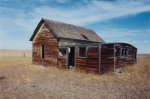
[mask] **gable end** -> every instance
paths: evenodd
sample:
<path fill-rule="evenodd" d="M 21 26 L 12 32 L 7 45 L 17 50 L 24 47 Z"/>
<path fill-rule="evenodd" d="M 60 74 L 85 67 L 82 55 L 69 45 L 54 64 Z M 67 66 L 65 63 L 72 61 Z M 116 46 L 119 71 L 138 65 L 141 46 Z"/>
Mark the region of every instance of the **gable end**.
<path fill-rule="evenodd" d="M 33 33 L 33 34 L 30 39 L 29 41 L 33 41 L 33 40 L 37 34 L 39 30 L 43 23 L 45 23 L 45 25 L 55 38 L 57 38 L 57 37 L 54 33 L 53 31 L 48 25 L 46 21 L 44 21 L 43 17 L 40 22 L 38 24 L 36 28 Z"/>

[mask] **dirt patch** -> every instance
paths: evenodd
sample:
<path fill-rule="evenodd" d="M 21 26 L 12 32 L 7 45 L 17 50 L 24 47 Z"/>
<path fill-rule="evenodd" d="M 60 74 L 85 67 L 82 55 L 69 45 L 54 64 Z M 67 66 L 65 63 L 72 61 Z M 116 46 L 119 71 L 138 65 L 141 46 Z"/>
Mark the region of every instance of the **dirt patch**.
<path fill-rule="evenodd" d="M 4 76 L 0 76 L 0 82 L 1 82 L 7 78 Z"/>

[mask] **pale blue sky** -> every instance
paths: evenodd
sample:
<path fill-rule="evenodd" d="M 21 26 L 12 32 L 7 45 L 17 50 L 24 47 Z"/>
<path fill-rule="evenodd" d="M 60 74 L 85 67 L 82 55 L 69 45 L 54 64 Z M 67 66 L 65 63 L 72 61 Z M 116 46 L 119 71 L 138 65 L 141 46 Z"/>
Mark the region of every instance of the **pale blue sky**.
<path fill-rule="evenodd" d="M 46 18 L 60 21 L 81 26 L 92 29 L 107 42 L 124 42 L 129 43 L 133 45 L 138 48 L 138 53 L 150 53 L 150 0 L 0 0 L 0 49 L 13 49 L 22 50 L 27 49 L 31 50 L 33 44 L 29 40 L 33 32 L 41 18 Z"/>

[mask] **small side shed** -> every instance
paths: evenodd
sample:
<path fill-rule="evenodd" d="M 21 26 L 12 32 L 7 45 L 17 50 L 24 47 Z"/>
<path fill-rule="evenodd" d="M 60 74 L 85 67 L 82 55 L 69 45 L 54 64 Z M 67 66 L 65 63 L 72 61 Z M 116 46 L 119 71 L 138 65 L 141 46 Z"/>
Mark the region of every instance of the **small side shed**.
<path fill-rule="evenodd" d="M 126 65 L 128 64 L 132 64 L 136 63 L 137 47 L 136 49 L 133 45 L 126 43 L 105 43 L 101 45 L 100 46 L 100 53 L 99 55 L 100 59 L 100 63 L 99 63 L 101 68 L 100 68 L 102 72 L 105 71 L 110 70 L 110 69 L 115 71 L 117 69 L 121 68 Z"/>

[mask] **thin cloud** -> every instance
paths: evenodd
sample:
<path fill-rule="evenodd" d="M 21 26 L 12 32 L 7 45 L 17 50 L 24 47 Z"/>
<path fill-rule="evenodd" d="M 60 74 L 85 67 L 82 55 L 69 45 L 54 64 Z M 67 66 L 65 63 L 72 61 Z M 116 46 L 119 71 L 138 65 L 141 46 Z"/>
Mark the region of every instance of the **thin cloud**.
<path fill-rule="evenodd" d="M 13 19 L 14 23 L 14 24 L 18 25 L 28 31 L 33 32 L 31 31 L 35 25 L 40 19 L 42 17 L 55 20 L 61 21 L 73 24 L 80 25 L 87 25 L 96 22 L 98 22 L 115 18 L 125 16 L 138 14 L 138 13 L 146 11 L 150 11 L 150 5 L 144 3 L 148 1 L 139 2 L 141 1 L 133 1 L 121 0 L 113 1 L 113 2 L 93 0 L 91 3 L 86 3 L 86 5 L 75 6 L 75 7 L 69 9 L 67 8 L 63 8 L 47 6 L 42 6 L 36 7 L 34 8 L 29 11 L 25 11 L 24 9 L 16 9 L 10 8 L 0 7 L 1 10 L 0 11 L 1 17 L 0 15 L 0 20 L 1 22 L 4 18 L 2 15 L 6 13 L 7 14 L 12 13 L 13 17 L 17 17 Z M 57 0 L 57 2 L 66 2 L 70 0 L 68 0 Z M 85 2 L 90 2 L 87 0 L 85 0 Z M 9 17 L 6 17 L 6 22 L 8 18 Z M 43 3 L 44 1 L 46 2 L 48 0 L 44 0 Z M 11 19 L 11 15 L 9 18 Z"/>
<path fill-rule="evenodd" d="M 137 36 L 141 37 L 143 34 L 143 33 L 149 37 L 150 37 L 150 29 L 142 30 L 144 29 L 133 29 L 135 30 L 131 29 L 118 28 L 114 28 L 108 29 L 110 28 L 104 28 L 106 29 L 97 30 L 97 34 L 98 33 L 102 36 L 107 39 L 111 39 L 122 38 L 120 39 L 124 38 L 128 38 L 139 37 Z"/>
<path fill-rule="evenodd" d="M 99 35 L 106 39 L 110 39 L 108 40 L 113 39 L 118 39 L 122 40 L 122 38 L 132 38 L 130 39 L 134 38 L 143 37 L 142 34 L 143 36 L 143 32 L 145 36 L 146 34 L 149 39 L 150 37 L 150 29 L 142 30 L 144 29 L 136 29 L 132 30 L 132 29 L 118 28 L 114 28 L 108 29 L 110 28 L 104 28 L 106 29 L 97 30 L 97 33 L 99 33 Z"/>
<path fill-rule="evenodd" d="M 54 7 L 44 6 L 38 7 L 33 10 L 33 15 L 37 15 L 46 17 L 47 18 L 58 20 L 71 23 L 73 24 L 82 25 L 88 24 L 99 21 L 99 22 L 102 21 L 114 18 L 123 16 L 132 15 L 145 11 L 150 11 L 150 6 L 145 4 L 144 2 L 132 1 L 117 1 L 111 2 L 99 1 L 95 0 L 89 4 L 81 6 L 78 6 L 74 8 L 70 9 L 63 9 L 58 7 Z"/>

